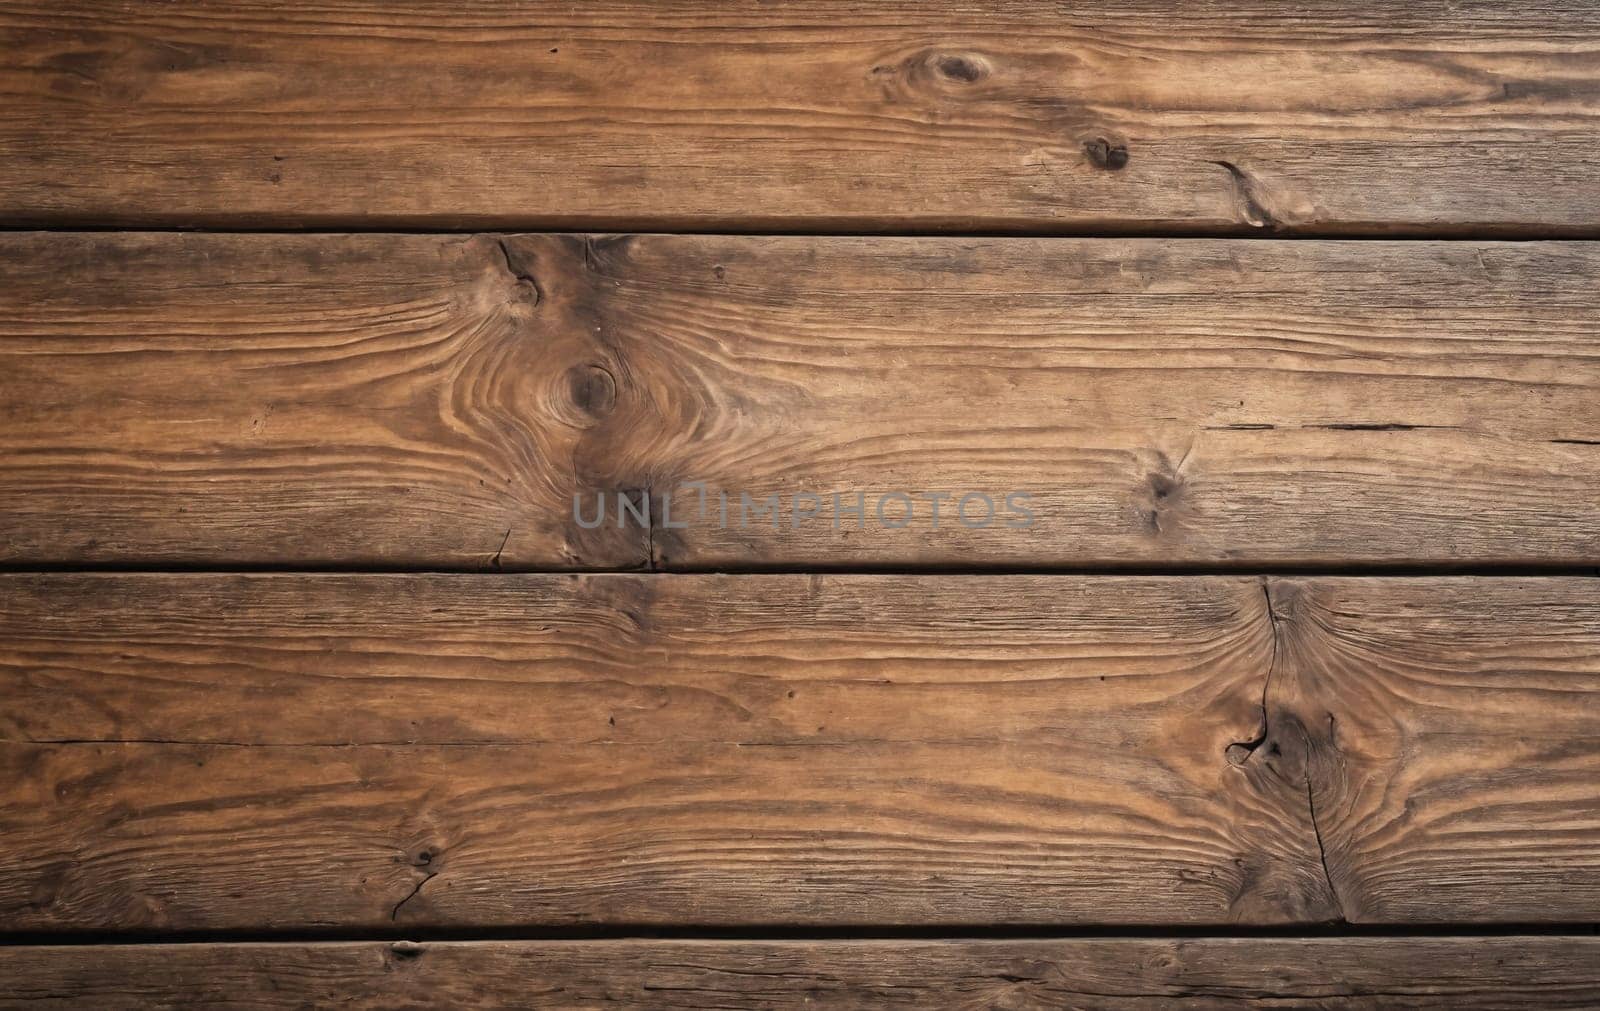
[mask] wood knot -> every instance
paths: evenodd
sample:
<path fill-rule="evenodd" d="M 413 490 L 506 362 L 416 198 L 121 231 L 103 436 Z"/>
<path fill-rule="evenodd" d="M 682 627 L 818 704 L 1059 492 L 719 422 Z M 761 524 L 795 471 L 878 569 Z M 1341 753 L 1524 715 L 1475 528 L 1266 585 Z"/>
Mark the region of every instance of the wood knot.
<path fill-rule="evenodd" d="M 420 958 L 427 950 L 425 945 L 411 941 L 395 941 L 390 946 L 390 951 L 397 960 L 408 961 Z"/>
<path fill-rule="evenodd" d="M 568 394 L 571 403 L 583 414 L 594 420 L 602 419 L 614 411 L 616 400 L 616 388 L 615 379 L 609 371 L 599 365 L 585 364 L 572 367 L 566 375 Z"/>
<path fill-rule="evenodd" d="M 905 56 L 893 64 L 878 64 L 871 69 L 872 76 L 880 81 L 890 95 L 906 100 L 946 100 L 957 90 L 972 88 L 990 76 L 992 71 L 989 62 L 982 56 L 972 53 L 956 53 L 933 50 L 920 50 Z"/>
<path fill-rule="evenodd" d="M 1149 483 L 1153 500 L 1157 502 L 1164 502 L 1177 493 L 1181 487 L 1180 482 L 1172 477 L 1162 473 L 1154 473 L 1149 476 Z"/>
<path fill-rule="evenodd" d="M 961 55 L 941 55 L 934 61 L 934 66 L 940 75 L 949 80 L 967 84 L 975 83 L 988 75 L 988 70 L 981 61 Z"/>
<path fill-rule="evenodd" d="M 1269 712 L 1264 712 L 1261 730 L 1255 739 L 1231 743 L 1224 751 L 1225 758 L 1233 766 L 1272 777 L 1284 783 L 1297 786 L 1306 780 L 1308 764 L 1315 744 L 1305 725 L 1294 713 L 1275 707 Z"/>
<path fill-rule="evenodd" d="M 1138 506 L 1146 532 L 1156 536 L 1164 533 L 1168 527 L 1177 523 L 1190 510 L 1185 499 L 1186 485 L 1184 479 L 1178 474 L 1156 471 L 1146 476 L 1142 490 L 1142 502 Z"/>
<path fill-rule="evenodd" d="M 1129 153 L 1126 144 L 1111 141 L 1103 137 L 1097 137 L 1084 142 L 1083 147 L 1088 161 L 1096 168 L 1109 171 L 1117 171 L 1123 169 L 1129 161 Z"/>

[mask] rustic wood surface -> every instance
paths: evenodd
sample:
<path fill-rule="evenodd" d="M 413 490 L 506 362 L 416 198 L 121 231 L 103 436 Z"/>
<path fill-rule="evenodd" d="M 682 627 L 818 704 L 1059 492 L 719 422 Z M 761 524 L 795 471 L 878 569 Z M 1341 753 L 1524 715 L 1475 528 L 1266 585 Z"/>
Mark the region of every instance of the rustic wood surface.
<path fill-rule="evenodd" d="M 260 929 L 619 924 L 1229 924 L 1585 921 L 1600 895 L 1600 579 L 1272 579 L 1234 577 L 503 575 L 49 575 L 1 579 L 0 714 L 0 920 L 13 929 Z"/>
<path fill-rule="evenodd" d="M 1 1008 L 77 1007 L 112 1009 L 195 1004 L 230 1009 L 510 1007 L 533 1008 L 808 1008 L 1125 1009 L 1152 1007 L 1207 1011 L 1246 1007 L 1339 1009 L 1449 1008 L 1591 1008 L 1600 1003 L 1600 938 L 1553 936 L 1514 938 L 1157 939 L 952 941 L 642 941 L 174 945 L 0 948 Z"/>
<path fill-rule="evenodd" d="M 419 1007 L 1505 1008 L 1600 1007 L 1600 2 L 1209 1 L 596 0 L 0 1 L 0 1008 Z"/>
<path fill-rule="evenodd" d="M 1092 1 L 1067 7 L 1015 0 L 914 5 L 856 0 L 734 5 L 692 0 L 575 4 L 546 0 L 470 5 L 440 2 L 228 0 L 109 5 L 95 0 L 9 0 L 1 6 L 0 218 L 37 223 L 494 227 L 637 229 L 1357 231 L 1379 233 L 1593 233 L 1600 225 L 1600 23 L 1587 0 L 1515 5 L 1339 0 L 1294 5 Z"/>
<path fill-rule="evenodd" d="M 998 565 L 1600 564 L 1600 326 L 1592 310 L 1600 247 L 1590 243 L 861 239 L 633 236 L 327 236 L 17 233 L 0 241 L 0 561 L 29 564 L 502 568 Z M 879 495 L 983 492 L 999 503 L 1012 490 L 1030 494 L 1031 528 L 962 526 L 948 497 L 938 530 L 922 497 L 907 529 L 886 529 L 872 512 Z M 595 494 L 654 494 L 652 525 L 617 526 L 614 497 L 604 526 L 584 530 L 572 517 L 575 493 L 592 521 Z M 691 480 L 756 500 L 780 494 L 780 518 L 698 515 Z M 867 495 L 867 529 L 833 512 L 832 493 Z M 792 519 L 799 492 L 820 496 L 820 517 Z M 676 490 L 680 529 L 667 529 L 660 498 Z"/>

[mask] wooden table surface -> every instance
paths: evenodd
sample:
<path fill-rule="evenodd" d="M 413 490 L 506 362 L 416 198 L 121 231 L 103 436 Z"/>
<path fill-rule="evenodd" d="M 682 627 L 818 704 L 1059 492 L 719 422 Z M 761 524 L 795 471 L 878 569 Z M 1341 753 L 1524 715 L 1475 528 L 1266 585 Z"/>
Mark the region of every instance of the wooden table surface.
<path fill-rule="evenodd" d="M 0 1 L 0 1008 L 1600 1007 L 1600 6 L 1587 0 L 1249 3 L 820 0 L 452 3 L 351 0 Z"/>

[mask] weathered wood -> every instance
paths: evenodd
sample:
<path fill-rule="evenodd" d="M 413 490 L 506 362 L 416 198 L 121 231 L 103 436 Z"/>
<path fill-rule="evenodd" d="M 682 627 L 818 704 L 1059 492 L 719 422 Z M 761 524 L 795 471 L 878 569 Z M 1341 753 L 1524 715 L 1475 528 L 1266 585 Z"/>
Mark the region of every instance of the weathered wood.
<path fill-rule="evenodd" d="M 1588 2 L 1563 0 L 1538 6 L 1332 0 L 1286 8 L 1263 0 L 1226 6 L 1097 0 L 1067 9 L 1020 0 L 915 5 L 857 0 L 733 6 L 701 0 L 593 3 L 521 0 L 486 6 L 437 2 L 184 2 L 111 6 L 89 0 L 10 0 L 0 7 L 6 111 L 0 132 L 0 218 L 40 223 L 708 229 L 1094 229 L 1591 232 L 1599 225 L 1600 27 Z"/>
<path fill-rule="evenodd" d="M 6 576 L 0 624 L 0 833 L 0 920 L 15 929 L 160 929 L 619 924 L 1212 924 L 1592 921 L 1600 888 L 1600 579 L 1340 579 L 801 576 L 191 576 L 65 575 Z"/>
<path fill-rule="evenodd" d="M 167 563 L 493 567 L 501 564 L 643 566 L 648 536 L 642 529 L 581 529 L 571 522 L 573 493 L 588 486 L 577 471 L 600 401 L 588 379 L 590 361 L 604 361 L 595 336 L 536 317 L 540 295 L 492 237 L 312 236 L 16 235 L 0 241 L 0 538 L 6 560 Z"/>
<path fill-rule="evenodd" d="M 508 568 L 956 565 L 1600 563 L 1600 327 L 1593 310 L 1600 246 L 1589 244 L 859 239 L 16 234 L 0 238 L 0 555 L 13 564 L 158 564 Z M 617 525 L 616 495 L 652 494 L 654 529 Z M 873 505 L 892 492 L 917 497 L 910 527 L 889 530 Z M 982 530 L 957 521 L 957 497 L 988 494 L 998 511 Z M 690 480 L 727 492 L 733 510 L 698 514 Z M 780 496 L 781 517 L 739 516 L 739 495 Z M 1018 530 L 1001 507 L 1011 491 L 1027 494 L 1034 525 Z M 574 519 L 574 494 L 592 521 L 595 494 L 611 496 L 605 524 L 586 530 Z M 864 495 L 865 520 L 839 515 L 830 495 Z M 819 495 L 819 516 L 794 518 L 803 493 Z M 928 495 L 950 492 L 935 530 Z M 663 516 L 661 495 L 677 492 L 677 513 Z M 889 499 L 884 519 L 899 523 L 904 505 Z"/>
<path fill-rule="evenodd" d="M 1083 583 L 782 577 L 217 577 L 49 576 L 6 579 L 4 696 L 14 700 L 0 750 L 0 920 L 16 928 L 261 926 L 619 922 L 907 922 L 1278 919 L 1333 916 L 1299 791 L 1253 790 L 1223 756 L 1227 743 L 1252 736 L 1271 648 L 1259 587 L 1247 580 Z"/>
<path fill-rule="evenodd" d="M 1232 749 L 1230 755 L 1251 776 L 1302 784 L 1341 916 L 1358 922 L 1564 919 L 1593 923 L 1600 904 L 1600 630 L 1600 579 L 1436 579 L 1393 581 L 1370 579 L 1270 580 L 1275 650 L 1262 740 Z"/>
<path fill-rule="evenodd" d="M 1153 1006 L 1198 1011 L 1253 1007 L 1311 1007 L 1344 1010 L 1405 1008 L 1591 1008 L 1600 1003 L 1600 938 L 1556 937 L 926 941 L 648 941 L 260 944 L 209 944 L 74 947 L 0 947 L 0 1007 L 19 1008 L 78 1006 L 111 1009 L 177 1005 L 236 1009 L 507 1007 L 530 1008 L 812 1008 L 1124 1009 Z"/>

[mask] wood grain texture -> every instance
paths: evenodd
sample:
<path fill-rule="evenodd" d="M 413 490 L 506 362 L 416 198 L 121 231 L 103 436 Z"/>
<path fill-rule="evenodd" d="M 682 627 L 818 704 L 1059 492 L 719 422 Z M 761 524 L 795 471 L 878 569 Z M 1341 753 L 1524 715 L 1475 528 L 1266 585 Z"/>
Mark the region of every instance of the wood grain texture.
<path fill-rule="evenodd" d="M 1454 919 L 1593 919 L 1600 897 L 1600 658 L 1600 579 L 1440 579 L 1436 580 L 1329 579 L 1270 582 L 1276 649 L 1261 743 L 1234 749 L 1230 757 L 1250 774 L 1302 781 L 1342 917 L 1361 922 L 1449 922 Z"/>
<path fill-rule="evenodd" d="M 233 1009 L 507 1007 L 530 1008 L 808 1008 L 1115 1009 L 1152 1007 L 1205 1011 L 1247 1007 L 1309 1007 L 1345 1011 L 1403 1008 L 1589 1008 L 1600 1002 L 1600 945 L 1595 937 L 1514 938 L 1142 939 L 1040 941 L 637 941 L 414 943 L 240 944 L 0 948 L 0 1006 L 8 1008 L 202 1006 Z"/>
<path fill-rule="evenodd" d="M 588 362 L 605 360 L 600 343 L 574 327 L 554 328 L 534 316 L 541 296 L 532 281 L 519 276 L 495 238 L 27 235 L 0 238 L 0 418 L 7 434 L 0 437 L 0 541 L 7 561 L 71 560 L 92 563 L 434 565 L 484 569 L 502 564 L 643 566 L 648 538 L 643 529 L 582 531 L 570 521 L 595 400 Z"/>
<path fill-rule="evenodd" d="M 39 575 L 5 577 L 0 694 L 11 702 L 0 725 L 0 920 L 19 930 L 695 924 L 1176 924 L 1590 922 L 1600 894 L 1600 581 L 1589 579 L 1258 579 L 1213 577 L 539 576 Z"/>
<path fill-rule="evenodd" d="M 585 4 L 521 0 L 486 7 L 437 2 L 184 2 L 111 6 L 89 0 L 11 0 L 0 6 L 0 43 L 10 58 L 0 77 L 0 217 L 34 223 L 502 227 L 634 229 L 1082 229 L 1591 232 L 1600 224 L 1600 180 L 1592 154 L 1600 132 L 1600 28 L 1589 3 L 1569 0 L 1532 6 L 1327 0 L 1295 6 L 1091 2 L 1066 9 L 1018 0 L 952 3 L 924 9 L 886 2 L 811 0 L 778 6 L 682 0 Z"/>
<path fill-rule="evenodd" d="M 0 237 L 0 555 L 10 564 L 243 565 L 489 568 L 998 565 L 1600 564 L 1600 328 L 1593 311 L 1600 247 L 1589 243 L 1489 243 L 672 237 L 17 234 Z M 959 495 L 1027 493 L 1034 525 L 969 528 L 953 518 Z M 697 514 L 691 480 L 757 502 L 778 494 L 782 516 Z M 872 504 L 891 492 L 915 497 L 909 527 L 888 529 Z M 653 525 L 617 525 L 616 495 L 649 495 Z M 597 493 L 613 497 L 604 525 L 586 530 L 573 518 L 575 494 L 591 521 Z M 832 494 L 865 496 L 866 521 L 836 515 Z M 820 516 L 794 518 L 804 493 L 820 496 Z M 949 492 L 937 530 L 927 496 Z M 660 498 L 679 495 L 671 530 Z"/>

